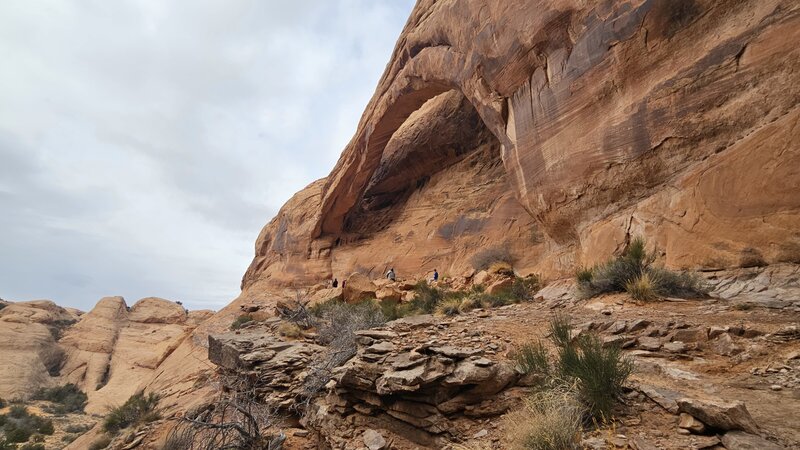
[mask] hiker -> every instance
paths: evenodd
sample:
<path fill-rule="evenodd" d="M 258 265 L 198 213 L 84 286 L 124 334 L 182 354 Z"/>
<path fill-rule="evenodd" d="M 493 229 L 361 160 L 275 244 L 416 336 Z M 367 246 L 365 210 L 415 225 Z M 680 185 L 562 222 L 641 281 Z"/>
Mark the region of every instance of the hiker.
<path fill-rule="evenodd" d="M 395 272 L 393 268 L 392 268 L 387 272 L 386 276 L 389 280 L 394 281 L 396 280 L 396 276 Z"/>
<path fill-rule="evenodd" d="M 435 269 L 434 268 L 433 275 L 433 280 L 434 282 L 438 281 L 438 277 L 439 277 L 438 271 Z"/>
<path fill-rule="evenodd" d="M 339 283 L 338 284 L 338 279 L 336 278 L 334 278 L 332 282 L 332 286 L 333 288 L 337 288 Z"/>

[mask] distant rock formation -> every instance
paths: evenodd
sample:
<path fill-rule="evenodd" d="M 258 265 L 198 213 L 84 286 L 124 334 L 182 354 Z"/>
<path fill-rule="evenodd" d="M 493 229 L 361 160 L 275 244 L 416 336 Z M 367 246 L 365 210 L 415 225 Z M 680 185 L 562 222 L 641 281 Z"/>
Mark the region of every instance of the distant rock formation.
<path fill-rule="evenodd" d="M 0 372 L 0 398 L 7 399 L 23 398 L 40 386 L 48 385 L 53 377 L 57 377 L 64 360 L 64 352 L 55 341 L 62 329 L 80 318 L 78 313 L 58 306 L 50 300 L 37 300 L 24 302 L 4 303 L 4 307 L 0 310 Z"/>

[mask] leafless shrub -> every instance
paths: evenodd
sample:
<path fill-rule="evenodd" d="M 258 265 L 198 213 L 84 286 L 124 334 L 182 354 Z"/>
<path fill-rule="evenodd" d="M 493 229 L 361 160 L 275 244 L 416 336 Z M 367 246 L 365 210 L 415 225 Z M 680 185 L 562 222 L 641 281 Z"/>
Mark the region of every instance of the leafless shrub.
<path fill-rule="evenodd" d="M 264 403 L 259 402 L 254 382 L 246 377 L 237 375 L 227 375 L 221 379 L 222 387 L 218 399 L 213 403 L 191 416 L 185 417 L 171 430 L 161 450 L 216 450 L 220 449 L 241 450 L 277 450 L 281 448 L 286 437 L 279 429 L 278 417 L 274 410 Z"/>
<path fill-rule="evenodd" d="M 367 329 L 383 325 L 385 321 L 382 311 L 375 301 L 365 301 L 357 304 L 349 304 L 342 302 L 335 302 L 327 306 L 322 313 L 317 330 L 320 343 L 327 346 L 326 352 L 311 365 L 309 374 L 305 380 L 304 395 L 308 402 L 318 394 L 330 379 L 333 369 L 339 367 L 355 355 L 357 348 L 355 331 Z"/>
<path fill-rule="evenodd" d="M 314 317 L 310 311 L 306 308 L 304 299 L 308 296 L 304 293 L 297 291 L 295 299 L 291 301 L 279 302 L 275 309 L 278 316 L 287 321 L 295 324 L 302 329 L 308 329 L 315 326 L 315 322 Z"/>

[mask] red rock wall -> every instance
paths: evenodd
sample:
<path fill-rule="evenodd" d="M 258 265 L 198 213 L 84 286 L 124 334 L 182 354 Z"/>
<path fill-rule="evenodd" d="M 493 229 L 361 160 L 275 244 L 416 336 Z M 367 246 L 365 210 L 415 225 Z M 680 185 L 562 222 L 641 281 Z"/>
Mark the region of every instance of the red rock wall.
<path fill-rule="evenodd" d="M 800 151 L 797 112 L 800 84 L 800 4 L 791 0 L 531 1 L 419 0 L 354 136 L 329 176 L 300 192 L 260 234 L 253 263 L 243 279 L 243 288 L 260 280 L 272 286 L 302 285 L 354 270 L 379 272 L 390 263 L 420 275 L 434 265 L 456 271 L 466 268 L 465 260 L 478 249 L 509 242 L 519 254 L 518 269 L 555 277 L 569 274 L 576 266 L 598 262 L 622 247 L 632 234 L 647 235 L 670 267 L 734 267 L 747 247 L 761 253 L 768 262 L 784 259 L 800 246 Z M 441 240 L 433 229 L 470 219 L 483 220 L 478 239 Z M 471 158 L 489 171 L 493 155 L 501 157 L 503 168 L 490 184 L 471 183 L 472 169 L 460 165 Z M 476 115 L 493 139 L 469 127 L 450 149 L 435 136 L 452 134 Z M 427 146 L 438 153 L 434 164 L 414 165 Z M 467 101 L 456 103 L 432 98 L 454 89 Z M 410 181 L 433 180 L 402 190 L 404 165 Z M 426 196 L 447 194 L 459 197 L 455 202 L 430 201 Z M 483 201 L 492 205 L 472 216 L 464 211 Z M 486 146 L 496 148 L 482 159 L 470 155 Z M 524 244 L 523 228 L 542 236 Z M 458 194 L 469 185 L 473 190 L 467 195 Z"/>

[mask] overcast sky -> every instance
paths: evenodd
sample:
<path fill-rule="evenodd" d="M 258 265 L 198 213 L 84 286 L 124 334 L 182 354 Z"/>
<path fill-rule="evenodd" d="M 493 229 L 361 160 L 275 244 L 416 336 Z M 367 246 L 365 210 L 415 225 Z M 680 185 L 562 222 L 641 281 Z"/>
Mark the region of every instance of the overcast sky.
<path fill-rule="evenodd" d="M 252 258 L 258 232 L 293 193 L 329 172 L 353 132 L 389 58 L 395 42 L 413 6 L 413 0 L 1 0 L 0 9 L 0 297 L 8 300 L 51 299 L 62 305 L 90 309 L 101 296 L 123 295 L 130 304 L 148 295 L 183 301 L 190 309 L 220 308 L 238 295 L 241 277 Z"/>

